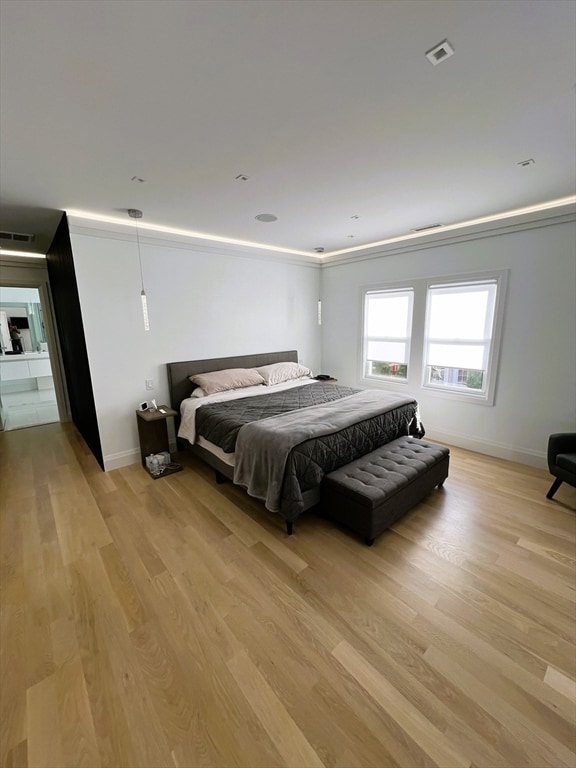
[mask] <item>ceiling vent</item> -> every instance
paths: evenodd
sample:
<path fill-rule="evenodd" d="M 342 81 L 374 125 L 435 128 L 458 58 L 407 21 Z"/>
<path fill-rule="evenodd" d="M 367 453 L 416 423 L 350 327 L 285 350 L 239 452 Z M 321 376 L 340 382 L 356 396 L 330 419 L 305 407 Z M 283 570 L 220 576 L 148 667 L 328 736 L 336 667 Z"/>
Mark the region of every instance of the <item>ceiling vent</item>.
<path fill-rule="evenodd" d="M 14 242 L 29 243 L 33 242 L 36 237 L 32 234 L 28 234 L 9 232 L 2 231 L 0 234 L 0 240 L 5 240 Z"/>
<path fill-rule="evenodd" d="M 454 49 L 446 39 L 428 51 L 425 54 L 429 61 L 435 66 L 442 62 L 454 54 Z"/>
<path fill-rule="evenodd" d="M 420 232 L 434 229 L 439 228 L 443 226 L 444 225 L 440 223 L 436 223 L 436 224 L 429 225 L 413 229 L 412 231 L 415 232 Z"/>

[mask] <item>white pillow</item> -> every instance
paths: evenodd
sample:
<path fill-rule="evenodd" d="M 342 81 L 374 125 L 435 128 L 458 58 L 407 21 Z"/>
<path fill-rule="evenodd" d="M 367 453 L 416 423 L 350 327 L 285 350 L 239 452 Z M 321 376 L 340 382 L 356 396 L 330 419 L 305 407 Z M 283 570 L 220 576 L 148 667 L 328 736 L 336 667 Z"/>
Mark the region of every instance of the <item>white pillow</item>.
<path fill-rule="evenodd" d="M 207 395 L 229 390 L 264 384 L 264 378 L 254 369 L 226 369 L 224 370 L 216 371 L 193 375 L 189 377 L 190 381 L 203 389 Z"/>
<path fill-rule="evenodd" d="M 199 398 L 202 397 L 206 397 L 206 392 L 199 386 L 195 388 L 191 394 L 191 397 Z"/>
<path fill-rule="evenodd" d="M 262 377 L 266 385 L 269 386 L 300 378 L 311 376 L 311 370 L 301 364 L 293 362 L 280 362 L 273 364 L 259 367 L 255 369 Z"/>

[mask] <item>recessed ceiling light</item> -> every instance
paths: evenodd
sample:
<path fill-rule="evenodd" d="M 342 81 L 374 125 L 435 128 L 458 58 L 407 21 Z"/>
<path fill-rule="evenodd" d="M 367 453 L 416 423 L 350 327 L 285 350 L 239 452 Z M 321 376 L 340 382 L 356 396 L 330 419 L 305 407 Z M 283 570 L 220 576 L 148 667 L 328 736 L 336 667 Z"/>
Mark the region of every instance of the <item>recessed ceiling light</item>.
<path fill-rule="evenodd" d="M 255 219 L 262 222 L 272 222 L 277 221 L 278 217 L 273 214 L 268 213 L 264 213 L 256 216 Z"/>
<path fill-rule="evenodd" d="M 444 40 L 428 51 L 425 54 L 429 61 L 435 66 L 442 62 L 454 54 L 454 50 L 448 40 Z"/>

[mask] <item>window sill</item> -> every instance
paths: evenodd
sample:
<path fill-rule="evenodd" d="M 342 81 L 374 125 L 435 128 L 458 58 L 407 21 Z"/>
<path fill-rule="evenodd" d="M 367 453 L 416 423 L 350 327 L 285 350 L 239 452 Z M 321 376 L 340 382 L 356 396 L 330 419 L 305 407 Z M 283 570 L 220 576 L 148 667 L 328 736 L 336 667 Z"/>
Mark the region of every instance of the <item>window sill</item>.
<path fill-rule="evenodd" d="M 460 391 L 459 389 L 443 387 L 438 387 L 428 384 L 421 384 L 421 390 L 432 396 L 459 402 L 464 402 L 490 406 L 494 406 L 494 396 L 487 393 L 477 394 L 473 394 L 469 392 Z"/>

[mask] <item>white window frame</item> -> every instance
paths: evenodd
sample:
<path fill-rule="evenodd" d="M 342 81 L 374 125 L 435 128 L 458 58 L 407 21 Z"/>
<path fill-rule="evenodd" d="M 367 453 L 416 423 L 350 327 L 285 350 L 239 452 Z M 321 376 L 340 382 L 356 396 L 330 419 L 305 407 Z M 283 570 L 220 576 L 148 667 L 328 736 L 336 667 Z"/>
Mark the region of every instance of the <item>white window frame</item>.
<path fill-rule="evenodd" d="M 498 272 L 469 275 L 445 279 L 428 280 L 426 287 L 426 312 L 423 341 L 422 372 L 422 388 L 443 393 L 449 397 L 480 402 L 493 405 L 495 398 L 495 388 L 499 357 L 507 271 L 496 271 Z M 479 340 L 468 340 L 459 338 L 435 340 L 443 344 L 466 345 L 483 347 L 483 370 L 486 371 L 482 389 L 478 390 L 465 388 L 461 386 L 440 383 L 427 379 L 428 357 L 429 345 L 436 341 L 428 335 L 431 311 L 430 291 L 452 293 L 456 287 L 461 293 L 472 292 L 485 285 L 494 285 L 494 290 L 489 297 L 491 305 L 487 314 L 483 338 Z"/>
<path fill-rule="evenodd" d="M 508 274 L 508 270 L 491 270 L 491 271 L 416 278 L 414 280 L 362 286 L 360 290 L 360 337 L 358 367 L 360 385 L 379 388 L 410 390 L 416 397 L 418 390 L 426 392 L 427 396 L 490 406 L 494 405 L 499 364 Z M 496 285 L 496 291 L 492 331 L 489 347 L 484 387 L 482 391 L 470 389 L 460 386 L 449 387 L 426 382 L 426 336 L 428 309 L 428 291 L 430 287 L 480 283 L 492 280 Z M 366 366 L 367 350 L 366 319 L 366 298 L 368 294 L 391 292 L 400 292 L 412 289 L 413 293 L 411 335 L 409 340 L 408 379 L 367 374 Z"/>
<path fill-rule="evenodd" d="M 403 385 L 407 384 L 408 378 L 401 378 L 389 375 L 368 373 L 368 345 L 369 341 L 401 342 L 406 344 L 406 354 L 408 377 L 410 376 L 411 342 L 412 333 L 414 298 L 414 290 L 411 285 L 399 284 L 378 288 L 368 289 L 363 292 L 362 313 L 362 343 L 361 347 L 362 361 L 362 379 L 374 382 L 378 381 Z M 368 314 L 367 310 L 370 296 L 386 294 L 393 296 L 406 296 L 409 300 L 408 336 L 368 336 L 367 330 Z"/>

